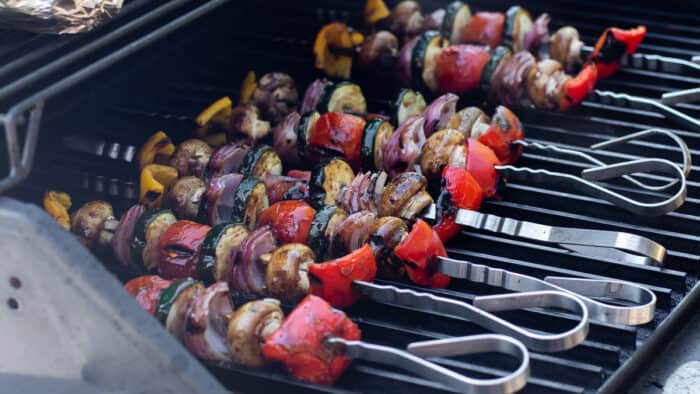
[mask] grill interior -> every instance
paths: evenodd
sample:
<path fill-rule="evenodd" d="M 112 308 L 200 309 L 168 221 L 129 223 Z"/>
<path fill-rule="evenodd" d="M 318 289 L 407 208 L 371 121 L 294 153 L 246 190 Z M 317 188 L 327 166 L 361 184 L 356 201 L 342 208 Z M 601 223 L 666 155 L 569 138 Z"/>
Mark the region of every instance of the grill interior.
<path fill-rule="evenodd" d="M 301 90 L 314 78 L 310 46 L 317 30 L 325 21 L 340 20 L 361 27 L 363 1 L 323 1 L 287 2 L 267 0 L 251 2 L 232 2 L 80 84 L 47 103 L 33 171 L 25 182 L 9 193 L 16 198 L 39 203 L 45 189 L 58 189 L 71 193 L 75 207 L 91 199 L 108 199 L 119 214 L 134 201 L 138 192 L 135 150 L 153 131 L 162 129 L 177 141 L 189 137 L 197 112 L 224 94 L 235 98 L 245 72 L 285 71 L 294 77 Z M 509 183 L 502 200 L 484 203 L 484 212 L 553 225 L 625 231 L 649 237 L 669 249 L 665 269 L 590 258 L 559 248 L 467 230 L 448 245 L 451 256 L 540 277 L 551 275 L 590 278 L 616 278 L 648 285 L 658 296 L 656 318 L 650 325 L 632 328 L 592 322 L 587 341 L 572 350 L 551 354 L 531 353 L 531 376 L 524 392 L 561 393 L 616 391 L 660 345 L 659 341 L 686 317 L 678 308 L 688 309 L 698 292 L 691 292 L 698 280 L 700 211 L 698 166 L 693 166 L 685 206 L 662 217 L 637 217 L 605 202 L 560 188 L 542 187 L 532 183 Z M 648 25 L 649 33 L 638 51 L 687 58 L 700 52 L 699 10 L 688 5 L 690 13 L 599 2 L 564 2 L 522 1 L 533 15 L 547 10 L 552 17 L 551 31 L 567 23 L 577 27 L 589 46 L 606 26 Z M 518 110 L 528 140 L 581 148 L 609 138 L 652 127 L 669 127 L 683 137 L 695 156 L 700 152 L 700 136 L 678 128 L 658 114 L 587 101 L 569 113 L 553 113 Z M 231 365 L 209 365 L 212 372 L 231 390 L 258 391 L 273 389 L 288 392 L 443 392 L 443 387 L 401 371 L 357 361 L 333 388 L 303 384 L 274 369 L 251 370 Z M 401 347 L 415 340 L 481 333 L 485 330 L 467 321 L 429 315 L 362 301 L 347 312 L 360 326 L 366 341 Z M 0 83 L 8 81 L 51 57 L 91 43 L 99 34 L 57 39 L 20 33 L 4 33 L 0 52 Z M 664 92 L 700 86 L 700 73 L 673 74 L 622 68 L 612 79 L 598 83 L 600 89 L 658 98 Z M 612 152 L 600 152 L 597 156 L 608 163 L 645 155 L 679 161 L 681 153 L 661 139 L 630 143 Z M 441 359 L 439 363 L 471 376 L 488 377 L 512 367 L 509 359 L 482 356 Z M 514 322 L 534 329 L 556 330 L 574 325 L 571 315 L 532 310 L 499 314 Z M 524 154 L 518 165 L 568 172 L 578 172 L 586 166 L 573 159 L 532 151 Z M 449 290 L 422 290 L 463 300 L 501 290 L 455 280 Z M 126 2 L 124 13 L 110 29 L 138 20 L 165 2 L 136 1 Z M 392 93 L 379 83 L 364 87 L 371 111 L 385 111 Z M 185 5 L 154 19 L 114 45 L 124 44 L 150 26 L 161 24 L 194 6 Z M 61 71 L 73 72 L 110 52 L 106 46 Z M 506 2 L 470 1 L 471 10 L 506 10 Z M 619 182 L 608 186 L 639 198 L 654 197 Z M 682 104 L 677 107 L 695 118 L 700 117 L 700 105 Z M 423 10 L 431 10 L 444 2 L 425 1 Z M 124 280 L 134 273 L 114 271 Z M 104 264 L 116 270 L 108 256 Z M 52 82 L 49 76 L 38 84 Z M 10 103 L 19 93 L 1 103 Z M 638 350 L 652 340 L 645 351 Z"/>

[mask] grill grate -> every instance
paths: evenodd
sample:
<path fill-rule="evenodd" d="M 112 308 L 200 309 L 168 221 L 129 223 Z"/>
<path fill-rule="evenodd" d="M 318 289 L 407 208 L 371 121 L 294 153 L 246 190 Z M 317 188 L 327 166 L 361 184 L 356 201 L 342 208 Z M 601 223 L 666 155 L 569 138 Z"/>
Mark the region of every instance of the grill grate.
<path fill-rule="evenodd" d="M 37 201 L 47 187 L 71 192 L 77 203 L 97 198 L 109 199 L 121 213 L 136 197 L 137 171 L 132 159 L 135 148 L 153 131 L 161 128 L 180 141 L 188 135 L 196 112 L 221 95 L 235 95 L 244 72 L 251 68 L 261 73 L 274 70 L 289 72 L 302 87 L 312 80 L 310 43 L 318 27 L 329 20 L 344 20 L 359 27 L 363 2 L 336 1 L 284 2 L 267 0 L 248 4 L 232 4 L 160 42 L 144 56 L 126 60 L 110 70 L 112 74 L 90 90 L 91 103 L 77 89 L 56 101 L 81 103 L 69 112 L 52 111 L 45 121 L 34 170 L 28 181 L 11 193 L 21 198 Z M 611 260 L 597 260 L 556 247 L 497 237 L 488 233 L 466 231 L 448 246 L 451 256 L 536 276 L 561 275 L 589 278 L 618 278 L 647 285 L 659 297 L 655 322 L 637 329 L 593 322 L 587 340 L 576 348 L 557 354 L 532 354 L 532 375 L 524 392 L 561 393 L 586 393 L 601 390 L 616 391 L 660 344 L 661 334 L 670 334 L 669 326 L 678 324 L 699 291 L 692 291 L 698 280 L 700 257 L 697 253 L 700 217 L 700 176 L 695 165 L 688 182 L 689 197 L 682 209 L 659 218 L 634 217 L 600 200 L 534 184 L 510 183 L 503 200 L 484 203 L 485 212 L 554 225 L 626 231 L 649 237 L 668 247 L 667 268 L 631 265 Z M 523 1 L 534 14 L 546 9 L 552 17 L 554 28 L 566 22 L 578 27 L 589 44 L 606 25 L 648 24 L 651 33 L 639 51 L 687 58 L 700 52 L 695 15 L 601 3 Z M 565 114 L 518 110 L 529 140 L 579 147 L 648 127 L 672 127 L 669 122 L 653 112 L 619 108 L 590 101 Z M 212 372 L 230 389 L 246 391 L 279 390 L 286 392 L 443 392 L 441 386 L 386 367 L 362 362 L 355 364 L 334 387 L 321 387 L 292 380 L 282 371 L 272 369 L 255 371 L 231 365 L 209 365 Z M 447 317 L 433 318 L 421 313 L 362 302 L 348 311 L 368 341 L 399 347 L 416 340 L 480 333 L 484 330 L 467 321 Z M 700 73 L 683 75 L 623 69 L 612 80 L 601 82 L 600 88 L 657 98 L 664 92 L 699 85 Z M 499 313 L 502 317 L 537 330 L 554 330 L 573 326 L 573 318 L 564 313 L 533 311 Z M 507 359 L 462 357 L 438 360 L 441 364 L 474 376 L 494 376 L 509 366 Z M 658 140 L 630 143 L 618 153 L 603 153 L 599 156 L 608 162 L 647 154 L 678 161 L 681 153 Z M 583 169 L 581 163 L 542 154 L 527 153 L 518 164 L 570 172 Z M 469 300 L 476 295 L 494 293 L 494 288 L 456 280 L 449 290 L 425 290 L 439 295 Z M 388 94 L 378 87 L 369 89 L 370 106 L 379 111 L 386 106 Z M 693 132 L 677 130 L 696 156 L 700 153 L 700 137 Z M 471 9 L 505 9 L 505 3 L 477 1 Z M 679 106 L 692 116 L 700 116 L 700 106 L 690 104 Z M 434 1 L 424 3 L 425 10 L 441 2 Z M 610 186 L 629 191 L 624 183 Z M 124 280 L 131 273 L 117 272 Z"/>

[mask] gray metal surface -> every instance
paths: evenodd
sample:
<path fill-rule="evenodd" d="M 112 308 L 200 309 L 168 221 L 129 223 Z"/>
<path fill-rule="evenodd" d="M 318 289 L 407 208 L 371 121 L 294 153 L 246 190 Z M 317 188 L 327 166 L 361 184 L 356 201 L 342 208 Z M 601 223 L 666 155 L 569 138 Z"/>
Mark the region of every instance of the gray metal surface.
<path fill-rule="evenodd" d="M 0 252 L 3 256 L 0 268 L 2 311 L 0 315 L 0 348 L 4 349 L 0 362 L 0 388 L 16 387 L 18 393 L 33 388 L 33 392 L 52 392 L 205 393 L 209 394 L 226 392 L 214 378 L 173 338 L 126 293 L 119 282 L 70 234 L 56 225 L 52 219 L 37 207 L 0 197 Z"/>

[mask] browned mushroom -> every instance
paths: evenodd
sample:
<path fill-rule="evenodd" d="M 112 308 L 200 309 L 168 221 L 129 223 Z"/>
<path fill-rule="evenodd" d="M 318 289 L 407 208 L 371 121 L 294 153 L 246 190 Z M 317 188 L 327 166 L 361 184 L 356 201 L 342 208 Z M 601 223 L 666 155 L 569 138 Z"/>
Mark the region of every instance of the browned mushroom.
<path fill-rule="evenodd" d="M 434 182 L 440 179 L 443 167 L 448 164 L 464 167 L 466 158 L 465 151 L 466 141 L 463 134 L 459 131 L 454 129 L 445 129 L 431 135 L 423 146 L 420 163 L 423 174 L 430 182 Z"/>
<path fill-rule="evenodd" d="M 269 294 L 270 295 L 286 302 L 296 302 L 308 294 L 310 285 L 308 276 L 306 271 L 308 264 L 314 262 L 315 258 L 314 252 L 307 245 L 296 243 L 292 243 L 283 246 L 275 250 L 271 255 L 267 264 L 266 277 L 266 282 Z"/>
<path fill-rule="evenodd" d="M 231 351 L 233 361 L 245 366 L 253 368 L 262 368 L 265 364 L 265 359 L 262 354 L 261 347 L 265 341 L 281 324 L 284 318 L 279 300 L 267 298 L 249 302 L 238 308 L 233 314 L 228 324 L 227 339 L 228 346 Z"/>
<path fill-rule="evenodd" d="M 298 93 L 294 81 L 289 75 L 279 72 L 273 72 L 264 75 L 260 78 L 252 97 L 253 102 L 260 110 L 265 119 L 269 121 L 273 124 L 277 124 L 283 117 L 292 112 L 297 110 L 299 101 Z"/>
<path fill-rule="evenodd" d="M 177 294 L 168 312 L 165 322 L 165 326 L 168 332 L 169 332 L 180 341 L 182 341 L 184 337 L 184 333 L 187 319 L 187 314 L 194 299 L 198 296 L 200 291 L 204 290 L 204 285 L 200 282 L 195 282 Z"/>
<path fill-rule="evenodd" d="M 361 48 L 358 59 L 358 66 L 363 69 L 375 71 L 376 70 L 384 70 L 382 71 L 392 70 L 399 50 L 399 45 L 397 37 L 389 31 L 380 31 L 366 38 Z"/>
<path fill-rule="evenodd" d="M 394 254 L 394 248 L 408 235 L 408 229 L 404 221 L 397 217 L 388 216 L 377 219 L 370 227 L 368 242 L 376 258 L 378 272 L 378 276 L 387 279 L 397 280 L 403 277 L 405 273 L 405 269 L 403 264 Z"/>
<path fill-rule="evenodd" d="M 381 195 L 378 210 L 380 216 L 398 216 L 407 220 L 414 220 L 426 207 L 432 203 L 432 199 L 425 189 L 427 182 L 426 178 L 417 173 L 407 172 L 399 175 L 386 185 Z"/>
<path fill-rule="evenodd" d="M 564 91 L 564 87 L 566 83 L 571 77 L 564 72 L 560 63 L 551 59 L 547 59 L 538 62 L 530 71 L 527 81 L 527 90 L 530 99 L 537 108 L 544 109 L 554 109 L 558 108 L 560 100 L 560 94 Z"/>
<path fill-rule="evenodd" d="M 458 130 L 464 134 L 465 138 L 475 138 L 484 133 L 489 128 L 490 119 L 482 110 L 477 107 L 467 107 L 454 115 L 447 123 L 446 128 Z"/>
<path fill-rule="evenodd" d="M 229 136 L 230 140 L 235 140 L 239 138 L 241 134 L 247 137 L 252 142 L 263 138 L 268 135 L 271 129 L 270 123 L 261 119 L 258 107 L 252 104 L 248 104 L 235 107 L 232 112 L 230 125 L 229 126 Z"/>
<path fill-rule="evenodd" d="M 402 1 L 392 9 L 389 24 L 389 29 L 392 31 L 402 35 L 407 38 L 417 35 L 423 30 L 424 24 L 424 18 L 421 12 L 419 3 L 415 1 Z"/>
<path fill-rule="evenodd" d="M 110 244 L 111 238 L 102 242 L 100 238 L 106 222 L 111 219 L 114 219 L 112 206 L 108 202 L 96 200 L 98 201 L 91 201 L 85 204 L 72 214 L 70 222 L 71 226 L 71 231 L 77 235 L 79 240 L 87 247 L 91 249 L 99 245 L 105 246 Z"/>
<path fill-rule="evenodd" d="M 564 68 L 567 72 L 573 72 L 581 63 L 581 51 L 584 45 L 584 44 L 579 38 L 579 34 L 577 30 L 570 26 L 564 26 L 558 30 L 551 38 L 549 47 L 550 49 L 550 54 L 553 59 L 561 63 Z"/>
<path fill-rule="evenodd" d="M 204 171 L 211 156 L 212 152 L 212 148 L 204 141 L 196 139 L 190 139 L 180 143 L 177 147 L 175 152 L 170 161 L 170 166 L 176 168 L 180 177 L 189 176 L 203 177 Z"/>
<path fill-rule="evenodd" d="M 197 216 L 199 208 L 206 186 L 204 182 L 199 178 L 195 176 L 187 176 L 180 178 L 170 185 L 165 197 L 165 206 L 173 210 L 177 217 L 181 220 L 194 220 Z"/>

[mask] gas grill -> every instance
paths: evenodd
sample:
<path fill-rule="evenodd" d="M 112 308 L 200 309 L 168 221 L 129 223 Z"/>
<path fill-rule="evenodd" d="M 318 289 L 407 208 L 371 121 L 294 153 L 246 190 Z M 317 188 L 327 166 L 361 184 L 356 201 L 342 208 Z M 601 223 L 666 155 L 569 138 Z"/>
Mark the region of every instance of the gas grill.
<path fill-rule="evenodd" d="M 197 112 L 224 94 L 234 97 L 246 71 L 282 71 L 292 75 L 302 88 L 315 78 L 310 47 L 317 30 L 326 22 L 338 20 L 361 26 L 363 2 L 335 0 L 292 2 L 265 0 L 249 2 L 215 0 L 207 2 L 134 0 L 125 2 L 122 14 L 106 26 L 84 35 L 68 37 L 37 36 L 27 33 L 0 31 L 0 121 L 5 127 L 6 139 L 0 143 L 9 148 L 10 167 L 3 161 L 0 174 L 10 174 L 0 184 L 8 197 L 37 204 L 47 188 L 69 192 L 76 206 L 93 199 L 109 200 L 120 215 L 138 196 L 136 150 L 155 130 L 165 130 L 177 142 L 189 137 Z M 549 393 L 620 392 L 632 384 L 687 319 L 700 298 L 697 282 L 700 271 L 700 179 L 695 165 L 688 180 L 688 197 L 681 209 L 660 217 L 635 216 L 599 199 L 533 183 L 509 182 L 502 201 L 486 201 L 483 212 L 552 225 L 622 231 L 649 237 L 669 249 L 664 268 L 619 262 L 614 255 L 593 258 L 561 248 L 468 229 L 446 246 L 453 257 L 536 276 L 568 276 L 586 278 L 614 278 L 647 285 L 659 298 L 654 322 L 637 328 L 592 322 L 586 342 L 568 351 L 545 354 L 531 352 L 531 374 L 524 392 Z M 684 139 L 694 155 L 700 154 L 700 133 L 678 127 L 659 113 L 590 99 L 567 113 L 517 110 L 528 140 L 577 148 L 611 163 L 638 157 L 657 157 L 679 162 L 681 152 L 660 139 L 634 141 L 609 152 L 594 152 L 586 147 L 616 136 L 654 127 L 671 129 Z M 678 12 L 657 2 L 642 6 L 591 1 L 534 1 L 521 2 L 534 14 L 548 12 L 552 18 L 551 30 L 569 24 L 577 27 L 590 46 L 606 26 L 647 25 L 649 32 L 638 51 L 685 59 L 700 54 L 700 7 L 686 4 Z M 298 382 L 277 369 L 252 370 L 233 365 L 209 364 L 204 365 L 223 386 L 232 391 L 444 393 L 444 387 L 402 371 L 366 362 L 355 362 L 335 386 L 327 387 Z M 468 321 L 362 302 L 347 310 L 369 342 L 401 347 L 413 341 L 486 332 Z M 700 86 L 700 68 L 681 67 L 673 72 L 623 67 L 612 79 L 600 81 L 596 88 L 651 98 L 659 98 L 662 93 Z M 471 376 L 484 377 L 501 375 L 515 366 L 511 359 L 497 357 L 458 357 L 435 360 L 440 364 Z M 536 330 L 551 331 L 573 327 L 575 319 L 563 312 L 530 310 L 498 313 L 510 321 Z M 574 159 L 540 152 L 524 154 L 518 164 L 576 174 L 588 165 Z M 497 291 L 484 285 L 455 281 L 449 290 L 419 288 L 437 295 L 466 300 Z M 369 109 L 385 110 L 391 96 L 379 86 L 367 86 Z M 97 258 L 123 282 L 134 276 L 106 255 Z M 612 183 L 607 186 L 642 200 L 655 194 L 636 190 L 623 183 Z M 508 6 L 506 1 L 473 1 L 471 9 L 502 10 Z M 675 107 L 693 118 L 700 118 L 700 105 L 685 103 Z M 32 281 L 33 271 L 29 260 L 20 275 L 25 283 Z M 0 213 L 20 208 L 5 200 L 0 207 Z M 423 1 L 423 8 L 430 11 L 445 2 Z M 20 305 L 41 300 L 20 298 Z M 52 227 L 37 233 L 62 231 Z M 163 329 L 153 337 L 168 335 Z"/>

